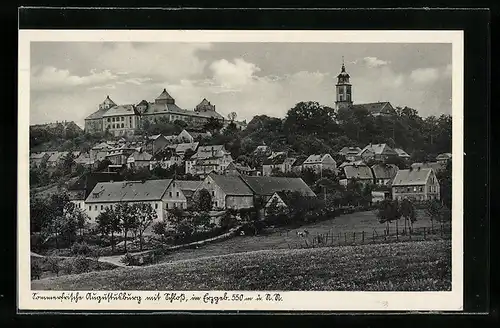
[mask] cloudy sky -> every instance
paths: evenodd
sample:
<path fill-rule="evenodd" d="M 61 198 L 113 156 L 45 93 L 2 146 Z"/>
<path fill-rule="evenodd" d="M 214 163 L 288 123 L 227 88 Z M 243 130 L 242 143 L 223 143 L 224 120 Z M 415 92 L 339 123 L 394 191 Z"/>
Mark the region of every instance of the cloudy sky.
<path fill-rule="evenodd" d="M 95 111 L 107 95 L 118 104 L 136 104 L 143 99 L 151 101 L 166 88 L 181 108 L 193 109 L 204 97 L 216 105 L 216 109 L 225 116 L 234 110 L 240 119 L 250 120 L 254 115 L 264 114 L 281 118 L 299 101 L 317 101 L 322 104 L 332 106 L 335 99 L 335 82 L 344 56 L 347 70 L 351 76 L 354 103 L 389 101 L 395 106 L 407 106 L 417 109 L 422 116 L 451 113 L 451 44 L 357 44 L 335 43 L 177 43 L 69 42 L 32 42 L 31 46 L 30 115 L 31 124 L 68 120 L 72 120 L 83 126 L 85 117 Z"/>

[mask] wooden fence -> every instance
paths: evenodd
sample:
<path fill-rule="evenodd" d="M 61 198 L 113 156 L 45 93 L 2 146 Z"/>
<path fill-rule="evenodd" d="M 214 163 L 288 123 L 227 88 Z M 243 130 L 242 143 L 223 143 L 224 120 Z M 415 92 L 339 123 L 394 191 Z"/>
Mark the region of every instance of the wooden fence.
<path fill-rule="evenodd" d="M 322 233 L 311 234 L 301 238 L 296 242 L 294 241 L 288 242 L 288 249 L 296 249 L 322 247 L 332 246 L 349 245 L 376 244 L 393 242 L 414 241 L 434 240 L 439 239 L 451 239 L 451 225 L 442 225 L 435 227 L 420 227 L 412 229 L 403 229 L 400 231 L 385 231 L 381 234 L 374 229 L 371 231 L 335 231 L 331 229 Z"/>

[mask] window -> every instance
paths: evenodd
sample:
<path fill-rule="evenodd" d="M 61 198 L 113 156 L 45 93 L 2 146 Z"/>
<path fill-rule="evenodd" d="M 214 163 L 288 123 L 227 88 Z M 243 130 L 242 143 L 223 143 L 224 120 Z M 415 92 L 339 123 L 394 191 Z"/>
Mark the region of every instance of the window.
<path fill-rule="evenodd" d="M 218 207 L 218 201 L 215 201 L 215 207 Z"/>
<path fill-rule="evenodd" d="M 155 207 L 155 209 L 158 209 L 158 204 L 156 202 Z"/>
<path fill-rule="evenodd" d="M 212 196 L 215 196 L 215 191 L 212 191 Z"/>
<path fill-rule="evenodd" d="M 91 206 L 89 206 L 89 211 L 91 211 Z"/>
<path fill-rule="evenodd" d="M 121 117 L 121 121 L 124 121 L 125 118 L 123 117 Z"/>
<path fill-rule="evenodd" d="M 169 195 L 169 197 L 172 197 L 172 192 L 170 190 Z"/>
<path fill-rule="evenodd" d="M 115 122 L 115 117 L 113 117 L 112 120 L 112 122 Z"/>
<path fill-rule="evenodd" d="M 176 208 L 177 208 L 177 203 L 173 203 L 173 207 Z"/>
<path fill-rule="evenodd" d="M 101 205 L 101 210 L 103 210 L 103 205 Z"/>
<path fill-rule="evenodd" d="M 339 96 L 339 100 L 342 101 L 343 101 L 343 96 L 341 93 Z"/>
<path fill-rule="evenodd" d="M 115 128 L 115 124 L 112 124 L 112 128 L 114 129 Z"/>
<path fill-rule="evenodd" d="M 176 197 L 179 197 L 179 192 L 176 192 Z"/>
<path fill-rule="evenodd" d="M 109 118 L 107 118 L 107 122 L 111 122 L 111 119 Z"/>
<path fill-rule="evenodd" d="M 95 205 L 94 210 L 97 211 L 98 207 L 97 209 L 97 205 Z"/>
<path fill-rule="evenodd" d="M 121 123 L 121 128 L 124 128 L 124 123 Z"/>
<path fill-rule="evenodd" d="M 417 192 L 417 187 L 413 187 L 413 192 Z"/>

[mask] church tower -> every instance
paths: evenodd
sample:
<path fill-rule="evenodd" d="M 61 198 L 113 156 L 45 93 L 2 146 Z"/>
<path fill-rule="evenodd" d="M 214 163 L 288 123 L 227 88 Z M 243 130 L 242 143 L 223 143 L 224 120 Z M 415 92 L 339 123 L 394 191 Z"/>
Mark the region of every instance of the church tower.
<path fill-rule="evenodd" d="M 351 107 L 353 103 L 352 98 L 352 86 L 349 80 L 350 76 L 345 69 L 344 60 L 343 60 L 340 74 L 337 77 L 338 80 L 336 86 L 336 95 L 335 108 L 338 110 L 342 108 L 347 108 Z"/>

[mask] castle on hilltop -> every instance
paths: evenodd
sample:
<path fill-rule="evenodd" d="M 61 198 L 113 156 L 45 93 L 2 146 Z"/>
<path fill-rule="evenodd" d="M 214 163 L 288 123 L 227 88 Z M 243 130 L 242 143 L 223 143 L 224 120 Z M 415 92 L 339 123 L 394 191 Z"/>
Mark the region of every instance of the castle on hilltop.
<path fill-rule="evenodd" d="M 136 104 L 117 105 L 109 96 L 98 106 L 98 110 L 88 116 L 85 120 L 85 131 L 89 133 L 94 133 L 108 131 L 116 136 L 123 135 L 130 135 L 141 126 L 142 122 L 146 120 L 154 121 L 161 117 L 166 119 L 171 122 L 178 120 L 186 122 L 189 126 L 194 127 L 201 126 L 207 122 L 211 117 L 219 120 L 224 121 L 224 117 L 216 111 L 215 105 L 211 104 L 207 99 L 204 99 L 192 110 L 183 109 L 176 105 L 174 98 L 164 89 L 158 97 L 152 102 L 143 100 Z"/>
<path fill-rule="evenodd" d="M 353 104 L 352 89 L 352 85 L 350 82 L 350 75 L 346 71 L 344 63 L 342 63 L 341 70 L 340 74 L 337 76 L 336 93 L 335 110 L 346 109 L 365 109 L 374 116 L 389 116 L 395 114 L 395 110 L 393 106 L 388 102 L 381 102 L 358 104 Z"/>

